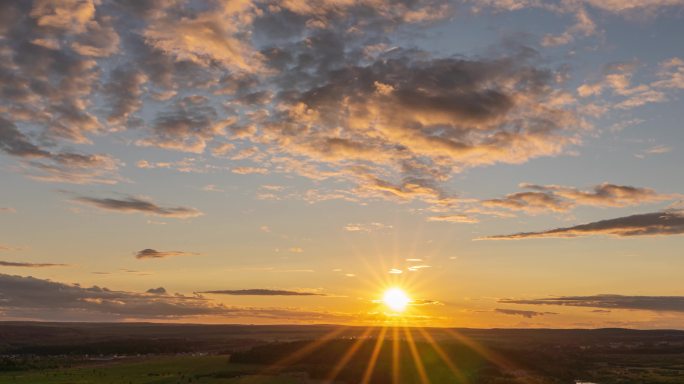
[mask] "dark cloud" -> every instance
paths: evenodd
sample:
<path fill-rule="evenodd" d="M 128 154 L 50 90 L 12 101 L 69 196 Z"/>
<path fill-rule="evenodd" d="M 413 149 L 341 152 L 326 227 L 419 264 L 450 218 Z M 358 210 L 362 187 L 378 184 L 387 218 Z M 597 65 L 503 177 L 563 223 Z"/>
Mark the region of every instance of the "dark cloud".
<path fill-rule="evenodd" d="M 214 302 L 199 295 L 187 296 L 177 294 L 167 295 L 156 293 L 140 293 L 112 290 L 99 286 L 85 287 L 76 284 L 72 285 L 30 277 L 0 274 L 0 309 L 5 319 L 16 318 L 43 320 L 79 320 L 88 319 L 100 321 L 135 319 L 143 320 L 176 319 L 189 319 L 201 317 L 226 318 L 237 318 L 288 319 L 294 321 L 320 322 L 339 321 L 351 321 L 347 315 L 324 312 L 311 312 L 272 308 L 265 309 L 253 308 L 230 307 Z"/>
<path fill-rule="evenodd" d="M 140 250 L 136 254 L 136 259 L 157 258 L 163 258 L 175 256 L 188 256 L 197 255 L 197 253 L 190 252 L 176 251 L 160 251 L 153 249 L 147 249 Z"/>
<path fill-rule="evenodd" d="M 663 312 L 684 312 L 684 296 L 630 296 L 603 294 L 604 295 L 584 296 L 569 296 L 535 299 L 508 299 L 500 300 L 501 303 L 513 304 L 536 305 L 550 305 L 580 307 L 599 308 L 601 313 L 613 309 L 643 310 Z"/>
<path fill-rule="evenodd" d="M 111 72 L 109 80 L 104 86 L 103 93 L 108 99 L 112 109 L 106 119 L 113 124 L 126 124 L 131 115 L 139 109 L 142 105 L 141 96 L 143 92 L 143 85 L 147 82 L 147 77 L 141 72 L 130 66 L 121 66 Z"/>
<path fill-rule="evenodd" d="M 546 312 L 528 311 L 524 310 L 506 309 L 500 309 L 498 308 L 494 310 L 497 313 L 506 315 L 521 316 L 525 318 L 532 318 L 540 316 L 551 315 L 556 315 L 559 313 L 550 312 Z"/>
<path fill-rule="evenodd" d="M 563 200 L 551 194 L 543 192 L 521 192 L 507 195 L 502 199 L 497 199 L 483 200 L 482 205 L 489 207 L 499 207 L 514 210 L 524 210 L 532 213 L 537 212 L 554 211 L 558 212 L 566 211 L 572 207 L 572 203 Z"/>
<path fill-rule="evenodd" d="M 140 213 L 165 217 L 178 218 L 189 218 L 201 216 L 203 213 L 195 208 L 185 207 L 166 207 L 160 206 L 150 200 L 135 197 L 115 198 L 100 198 L 81 196 L 73 199 L 74 201 L 93 206 L 100 209 L 125 213 Z"/>
<path fill-rule="evenodd" d="M 324 296 L 323 294 L 311 292 L 292 291 L 284 290 L 260 289 L 242 289 L 240 290 L 216 290 L 199 292 L 199 293 L 210 294 L 233 295 L 258 296 Z"/>
<path fill-rule="evenodd" d="M 45 263 L 40 263 L 20 262 L 0 261 L 0 266 L 9 267 L 21 267 L 34 268 L 55 267 L 59 267 L 68 266 L 67 264 Z M 0 245 L 0 250 L 2 247 Z"/>
<path fill-rule="evenodd" d="M 603 183 L 593 187 L 587 191 L 571 187 L 552 185 L 544 185 L 522 184 L 521 187 L 528 189 L 532 189 L 571 201 L 572 203 L 580 205 L 588 205 L 610 207 L 619 207 L 631 205 L 635 205 L 652 202 L 677 199 L 682 195 L 672 194 L 659 194 L 655 190 L 648 188 Z"/>
<path fill-rule="evenodd" d="M 225 135 L 225 127 L 234 121 L 230 119 L 219 120 L 215 108 L 211 106 L 208 98 L 201 96 L 188 96 L 178 101 L 171 110 L 158 115 L 152 128 L 152 137 L 140 140 L 136 143 L 145 146 L 155 146 L 163 148 L 188 152 L 201 153 L 205 150 L 207 143 L 217 136 Z"/>
<path fill-rule="evenodd" d="M 654 189 L 605 183 L 597 185 L 588 190 L 583 190 L 573 187 L 554 185 L 539 185 L 523 183 L 520 187 L 531 191 L 510 194 L 500 199 L 483 200 L 482 205 L 487 207 L 502 208 L 519 211 L 525 211 L 529 213 L 556 212 L 565 212 L 579 205 L 587 205 L 605 207 L 621 207 L 682 198 L 677 194 L 659 194 Z"/>
<path fill-rule="evenodd" d="M 483 240 L 497 240 L 554 237 L 573 237 L 593 235 L 610 235 L 620 237 L 671 235 L 684 234 L 684 212 L 679 210 L 640 214 L 595 222 L 571 227 L 560 228 L 537 232 L 525 232 L 507 235 L 498 235 L 481 238 Z"/>
<path fill-rule="evenodd" d="M 62 182 L 79 184 L 88 183 L 100 183 L 105 184 L 116 183 L 120 178 L 117 173 L 120 163 L 117 159 L 105 154 L 84 154 L 69 152 L 52 152 L 33 143 L 30 138 L 19 130 L 13 122 L 0 117 L 0 150 L 12 156 L 19 158 L 23 165 L 29 169 L 28 173 L 32 178 L 45 181 Z"/>
<path fill-rule="evenodd" d="M 146 291 L 147 293 L 161 295 L 166 295 L 167 293 L 166 289 L 162 287 L 157 287 L 159 288 L 151 288 Z"/>
<path fill-rule="evenodd" d="M 5 119 L 0 116 L 0 148 L 7 154 L 20 157 L 46 157 L 50 156 L 50 153 L 33 144 L 28 137 L 17 129 L 14 123 Z"/>

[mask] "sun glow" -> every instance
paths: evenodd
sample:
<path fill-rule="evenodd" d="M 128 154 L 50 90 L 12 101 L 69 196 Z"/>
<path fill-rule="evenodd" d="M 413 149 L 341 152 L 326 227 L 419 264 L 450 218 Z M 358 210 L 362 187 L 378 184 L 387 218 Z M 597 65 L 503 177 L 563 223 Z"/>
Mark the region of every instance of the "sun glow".
<path fill-rule="evenodd" d="M 389 308 L 393 311 L 398 312 L 403 312 L 411 301 L 405 292 L 399 288 L 391 288 L 384 292 L 383 299 L 383 303 Z"/>

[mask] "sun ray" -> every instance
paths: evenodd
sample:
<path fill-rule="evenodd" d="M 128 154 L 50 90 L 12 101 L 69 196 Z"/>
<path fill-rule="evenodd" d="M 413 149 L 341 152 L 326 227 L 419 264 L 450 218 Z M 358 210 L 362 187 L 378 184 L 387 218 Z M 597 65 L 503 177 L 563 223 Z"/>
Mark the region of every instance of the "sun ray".
<path fill-rule="evenodd" d="M 271 374 L 277 372 L 286 367 L 298 361 L 314 352 L 337 337 L 342 333 L 350 328 L 349 326 L 342 326 L 336 328 L 323 336 L 312 341 L 294 353 L 285 357 L 269 366 L 262 371 L 261 374 Z"/>
<path fill-rule="evenodd" d="M 381 350 L 384 342 L 385 336 L 387 332 L 387 327 L 383 326 L 378 336 L 375 344 L 365 372 L 361 382 L 361 384 L 368 384 L 370 381 Z"/>
<path fill-rule="evenodd" d="M 421 380 L 421 384 L 429 384 L 430 381 L 425 370 L 425 368 L 419 353 L 416 346 L 415 341 L 411 332 L 408 328 L 404 325 L 403 330 L 406 336 L 407 343 L 415 365 Z"/>
<path fill-rule="evenodd" d="M 400 374 L 401 374 L 400 359 L 401 349 L 399 337 L 399 330 L 397 326 L 394 325 L 392 334 L 393 338 L 392 345 L 392 380 L 393 384 L 399 384 L 401 379 Z"/>
<path fill-rule="evenodd" d="M 443 331 L 452 337 L 470 348 L 484 358 L 499 367 L 509 370 L 516 370 L 517 368 L 515 364 L 503 356 L 489 349 L 475 341 L 463 335 L 452 329 L 444 328 Z"/>
<path fill-rule="evenodd" d="M 463 383 L 467 383 L 468 379 L 454 363 L 452 360 L 440 345 L 439 345 L 428 331 L 421 327 L 416 327 L 421 334 L 425 340 L 427 340 L 430 345 L 445 363 L 449 369 L 459 381 Z"/>
<path fill-rule="evenodd" d="M 330 373 L 326 381 L 332 383 L 339 374 L 343 368 L 347 365 L 361 346 L 366 342 L 369 335 L 374 328 L 368 327 L 349 348 L 338 362 Z"/>

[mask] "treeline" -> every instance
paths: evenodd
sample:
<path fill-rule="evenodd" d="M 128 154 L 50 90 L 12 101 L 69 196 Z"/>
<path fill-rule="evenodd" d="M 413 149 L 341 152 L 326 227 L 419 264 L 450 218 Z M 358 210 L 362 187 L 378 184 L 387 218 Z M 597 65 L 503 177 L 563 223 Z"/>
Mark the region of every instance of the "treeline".
<path fill-rule="evenodd" d="M 31 355 L 44 356 L 67 355 L 90 355 L 94 356 L 103 355 L 126 355 L 149 354 L 168 354 L 203 351 L 206 348 L 204 343 L 183 339 L 160 339 L 156 340 L 142 339 L 125 339 L 121 340 L 111 340 L 80 344 L 76 345 L 72 344 L 44 345 L 36 344 L 30 345 L 8 346 L 4 347 L 4 354 L 9 355 Z"/>

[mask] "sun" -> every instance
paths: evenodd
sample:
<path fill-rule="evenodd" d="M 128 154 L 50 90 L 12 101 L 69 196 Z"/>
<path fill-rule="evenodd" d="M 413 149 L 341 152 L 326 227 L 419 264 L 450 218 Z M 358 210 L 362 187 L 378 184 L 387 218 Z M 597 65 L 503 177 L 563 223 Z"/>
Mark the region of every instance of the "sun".
<path fill-rule="evenodd" d="M 386 290 L 383 296 L 383 303 L 389 308 L 393 311 L 398 312 L 403 312 L 409 304 L 411 300 L 403 290 L 399 288 L 391 288 Z"/>

